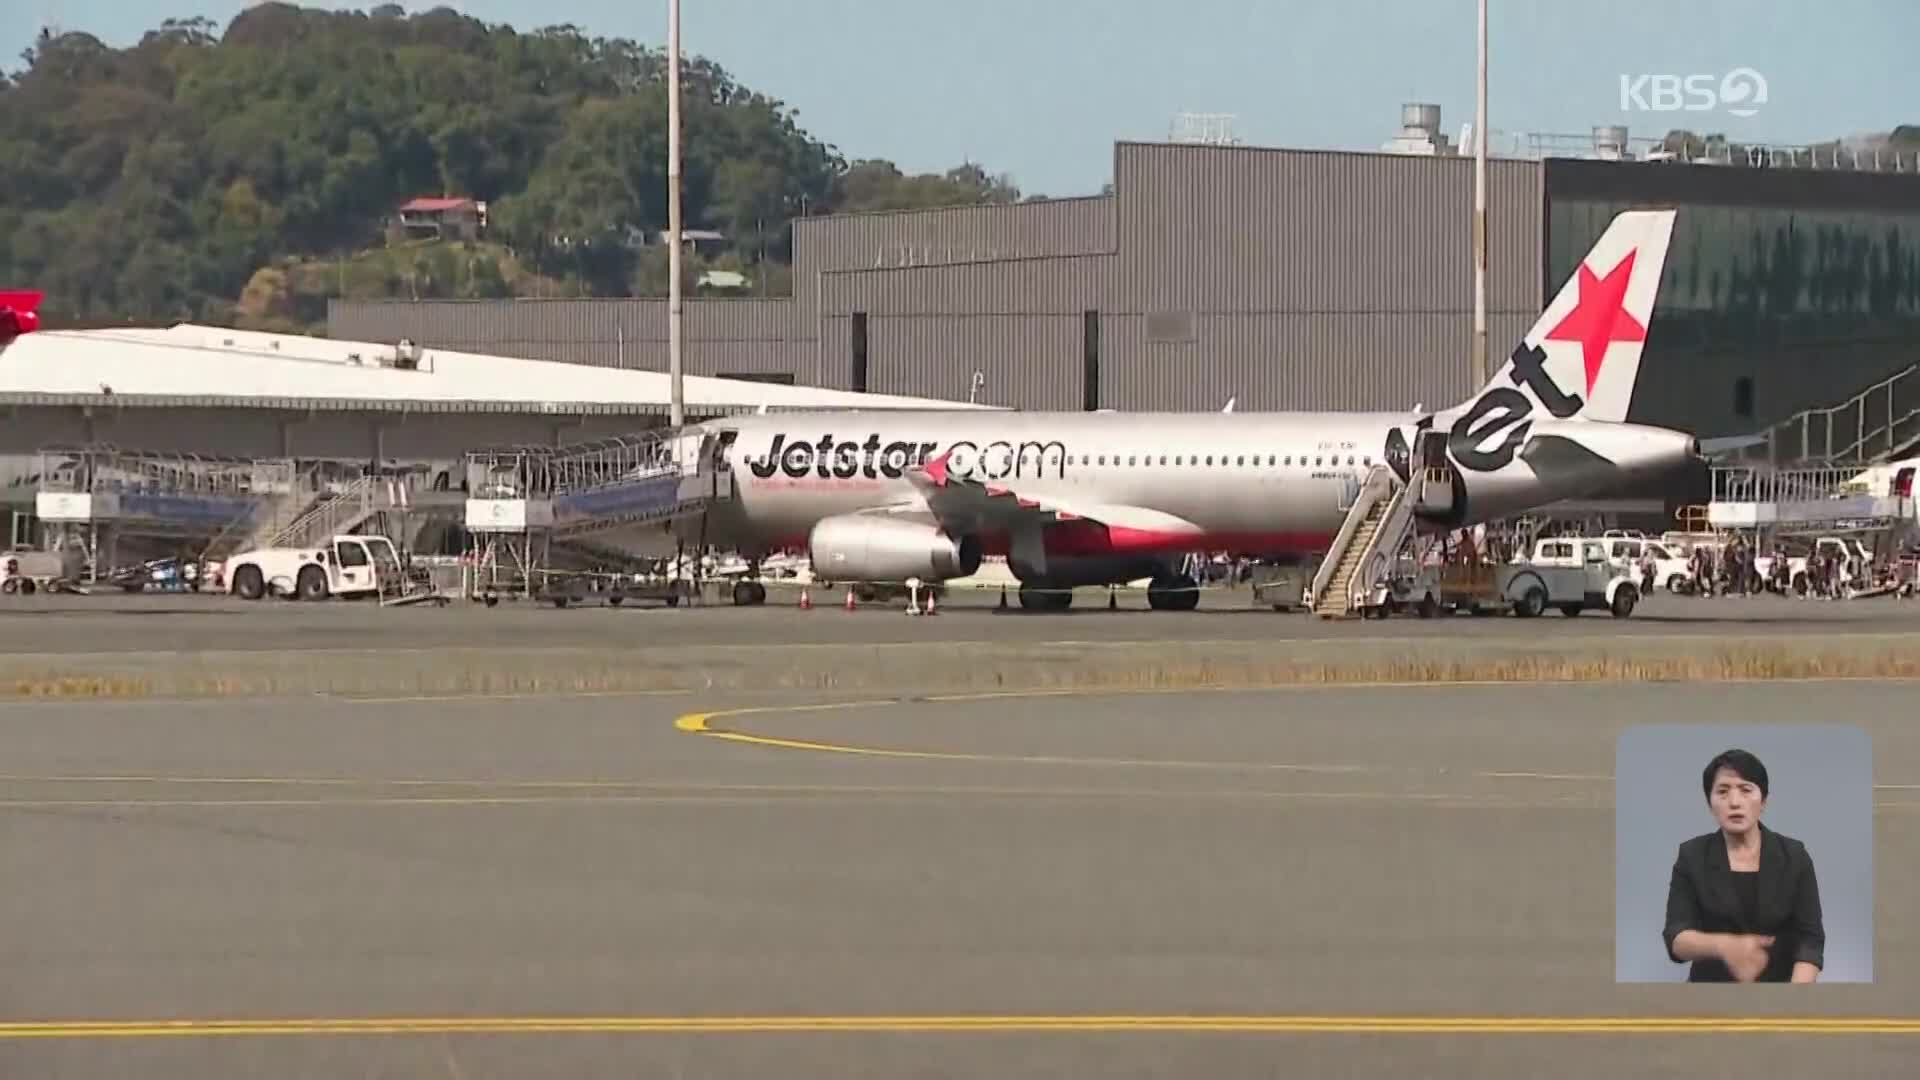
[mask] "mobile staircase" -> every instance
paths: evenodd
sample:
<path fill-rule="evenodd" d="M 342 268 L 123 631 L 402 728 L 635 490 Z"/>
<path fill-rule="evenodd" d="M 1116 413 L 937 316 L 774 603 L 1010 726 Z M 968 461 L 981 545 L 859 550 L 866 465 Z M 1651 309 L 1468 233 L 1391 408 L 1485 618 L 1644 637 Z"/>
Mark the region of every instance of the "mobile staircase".
<path fill-rule="evenodd" d="M 1398 552 L 1414 528 L 1413 502 L 1409 485 L 1403 484 L 1388 465 L 1374 464 L 1360 486 L 1331 547 L 1311 583 L 1309 609 L 1323 618 L 1345 618 L 1362 611 L 1377 588 L 1388 581 Z"/>
<path fill-rule="evenodd" d="M 468 595 L 492 604 L 505 595 L 544 599 L 558 606 L 603 591 L 614 604 L 628 596 L 655 596 L 674 606 L 691 593 L 690 583 L 679 579 L 630 586 L 632 574 L 615 574 L 613 583 L 598 581 L 610 575 L 557 565 L 556 555 L 637 569 L 644 552 L 628 551 L 633 563 L 614 557 L 627 537 L 650 547 L 672 536 L 675 526 L 703 517 L 709 505 L 732 496 L 731 477 L 721 466 L 724 460 L 716 434 L 692 428 L 615 437 L 588 443 L 551 447 L 512 447 L 470 453 L 466 524 L 475 541 Z"/>
<path fill-rule="evenodd" d="M 1453 495 L 1452 474 L 1444 465 L 1414 468 L 1411 483 L 1403 483 L 1389 465 L 1373 465 L 1353 496 L 1341 528 L 1310 586 L 1308 608 L 1323 618 L 1343 618 L 1387 611 L 1402 552 L 1416 532 L 1421 515 L 1445 515 L 1450 509 Z"/>

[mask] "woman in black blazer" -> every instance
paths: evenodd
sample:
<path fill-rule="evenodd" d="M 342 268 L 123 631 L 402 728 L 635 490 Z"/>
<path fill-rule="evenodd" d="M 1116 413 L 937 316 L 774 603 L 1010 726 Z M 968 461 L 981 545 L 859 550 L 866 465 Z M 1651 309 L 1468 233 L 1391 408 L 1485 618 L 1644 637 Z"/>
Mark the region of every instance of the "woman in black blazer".
<path fill-rule="evenodd" d="M 1768 793 L 1767 769 L 1753 754 L 1735 748 L 1717 755 L 1703 770 L 1701 786 L 1720 828 L 1681 843 L 1672 871 L 1663 936 L 1671 960 L 1691 964 L 1689 982 L 1815 982 L 1824 963 L 1825 938 L 1815 868 L 1804 844 L 1760 824 Z"/>

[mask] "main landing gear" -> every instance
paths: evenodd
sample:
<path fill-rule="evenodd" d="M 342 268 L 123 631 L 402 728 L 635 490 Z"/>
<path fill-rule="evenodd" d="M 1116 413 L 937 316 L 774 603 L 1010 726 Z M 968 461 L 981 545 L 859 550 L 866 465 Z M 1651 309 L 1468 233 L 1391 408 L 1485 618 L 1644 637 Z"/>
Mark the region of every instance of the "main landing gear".
<path fill-rule="evenodd" d="M 747 577 L 735 582 L 732 589 L 732 597 L 734 606 L 760 606 L 765 604 L 767 599 L 767 589 L 760 579 L 760 563 L 756 560 L 749 560 Z"/>
<path fill-rule="evenodd" d="M 1200 594 L 1197 582 L 1186 574 L 1152 578 L 1147 591 L 1148 606 L 1154 611 L 1194 611 L 1198 606 Z M 1019 602 L 1022 609 L 1033 611 L 1066 611 L 1071 607 L 1073 599 L 1072 587 L 1057 586 L 1038 581 L 1021 582 L 1019 590 Z"/>
<path fill-rule="evenodd" d="M 1200 597 L 1197 580 L 1183 574 L 1162 578 L 1155 578 L 1150 582 L 1147 595 L 1150 609 L 1158 611 L 1192 611 L 1197 609 Z"/>

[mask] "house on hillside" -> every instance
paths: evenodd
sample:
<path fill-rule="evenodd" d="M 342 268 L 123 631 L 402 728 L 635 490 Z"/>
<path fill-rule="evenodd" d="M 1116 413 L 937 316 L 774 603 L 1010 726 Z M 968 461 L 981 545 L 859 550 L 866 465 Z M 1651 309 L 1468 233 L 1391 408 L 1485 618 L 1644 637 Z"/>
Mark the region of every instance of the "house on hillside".
<path fill-rule="evenodd" d="M 477 240 L 486 226 L 486 202 L 461 197 L 418 197 L 399 207 L 389 235 L 394 239 L 410 239 Z"/>

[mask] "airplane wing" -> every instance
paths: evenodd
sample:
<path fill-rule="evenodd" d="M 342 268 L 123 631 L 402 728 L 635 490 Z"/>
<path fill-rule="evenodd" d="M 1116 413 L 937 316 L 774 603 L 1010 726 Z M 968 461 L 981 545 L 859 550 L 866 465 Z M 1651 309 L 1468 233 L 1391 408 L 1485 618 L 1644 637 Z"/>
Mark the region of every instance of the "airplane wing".
<path fill-rule="evenodd" d="M 1150 533 L 1160 537 L 1202 533 L 1199 526 L 1185 519 L 1156 510 L 1120 504 L 1085 504 L 1057 497 L 1026 495 L 1006 485 L 953 476 L 948 472 L 945 454 L 920 468 L 907 470 L 907 477 L 921 495 L 921 503 L 895 504 L 875 511 L 928 517 L 953 533 L 990 531 L 1007 533 L 1022 558 L 1044 569 L 1044 555 L 1040 548 L 1040 529 L 1055 523 L 1085 522 L 1113 533 Z"/>

